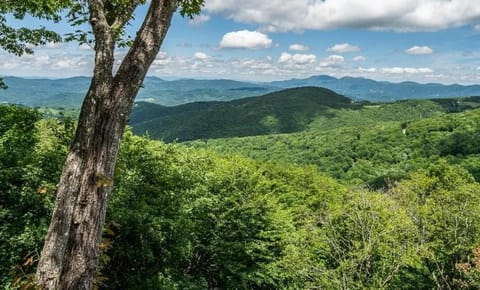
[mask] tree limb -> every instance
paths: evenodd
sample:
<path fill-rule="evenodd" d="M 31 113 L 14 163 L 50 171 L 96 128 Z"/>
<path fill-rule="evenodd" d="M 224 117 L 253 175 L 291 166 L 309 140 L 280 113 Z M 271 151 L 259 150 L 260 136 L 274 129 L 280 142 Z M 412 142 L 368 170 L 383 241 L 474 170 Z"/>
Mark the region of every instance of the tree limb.
<path fill-rule="evenodd" d="M 108 82 L 104 85 L 110 85 L 112 78 L 112 74 L 114 59 L 115 39 L 110 26 L 107 21 L 104 4 L 104 0 L 89 0 L 88 4 L 90 15 L 90 22 L 95 40 L 95 46 L 94 48 L 96 53 L 95 58 L 94 81 L 101 82 Z"/>
<path fill-rule="evenodd" d="M 124 12 L 117 16 L 115 20 L 111 25 L 112 30 L 116 32 L 117 34 L 121 29 L 125 28 L 124 27 L 132 17 L 133 13 L 140 3 L 141 5 L 143 1 L 139 0 L 133 0 L 129 2 L 128 3 L 124 8 Z"/>
<path fill-rule="evenodd" d="M 128 53 L 122 62 L 114 78 L 114 83 L 117 87 L 116 90 L 122 91 L 128 88 L 124 87 L 124 84 L 129 84 L 129 89 L 135 90 L 135 93 L 130 95 L 135 96 L 143 81 L 148 69 L 158 53 L 164 38 L 170 25 L 173 13 L 178 7 L 178 0 L 151 0 L 148 12 L 142 25 Z"/>

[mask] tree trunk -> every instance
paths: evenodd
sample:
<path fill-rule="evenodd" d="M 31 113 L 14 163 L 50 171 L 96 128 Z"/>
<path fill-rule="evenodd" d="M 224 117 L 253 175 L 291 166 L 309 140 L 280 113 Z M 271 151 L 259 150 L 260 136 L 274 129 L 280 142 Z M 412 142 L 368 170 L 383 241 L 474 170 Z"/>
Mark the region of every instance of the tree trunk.
<path fill-rule="evenodd" d="M 92 26 L 96 41 L 95 45 L 96 57 L 94 75 L 83 104 L 75 137 L 63 169 L 57 192 L 55 207 L 37 270 L 37 284 L 42 289 L 92 289 L 99 256 L 99 245 L 101 240 L 107 205 L 110 197 L 115 164 L 122 137 L 134 100 L 149 67 L 155 58 L 168 29 L 173 14 L 177 5 L 177 1 L 169 0 L 152 0 L 145 20 L 129 52 L 122 63 L 116 75 L 112 77 L 114 43 L 114 34 L 106 21 L 103 11 L 103 1 L 91 0 L 89 2 L 90 14 L 96 19 Z"/>

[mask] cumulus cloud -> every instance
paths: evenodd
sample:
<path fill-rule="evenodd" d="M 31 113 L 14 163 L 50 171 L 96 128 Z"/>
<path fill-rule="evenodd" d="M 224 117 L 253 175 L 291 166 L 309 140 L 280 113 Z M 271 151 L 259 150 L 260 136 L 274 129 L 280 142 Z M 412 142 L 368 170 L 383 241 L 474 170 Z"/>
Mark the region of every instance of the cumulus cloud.
<path fill-rule="evenodd" d="M 340 67 L 344 64 L 345 60 L 343 56 L 337 55 L 330 55 L 324 59 L 319 63 L 319 67 L 324 68 L 331 67 L 329 68 L 336 67 Z"/>
<path fill-rule="evenodd" d="M 469 24 L 477 24 L 480 17 L 480 6 L 477 1 L 467 0 L 419 0 L 370 0 L 367 5 L 365 1 L 351 0 L 297 0 L 293 1 L 273 0 L 268 1 L 248 0 L 241 1 L 227 0 L 207 0 L 205 8 L 209 13 L 221 14 L 240 23 L 252 23 L 260 25 L 264 29 L 270 31 L 295 31 L 309 29 L 322 30 L 340 28 L 364 28 L 403 31 L 428 31 L 439 30 Z"/>
<path fill-rule="evenodd" d="M 338 53 L 342 53 L 355 52 L 360 51 L 360 47 L 346 43 L 342 43 L 344 44 L 337 44 L 327 49 L 327 51 Z"/>
<path fill-rule="evenodd" d="M 0 65 L 0 69 L 5 70 L 11 70 L 17 68 L 20 64 L 20 63 L 15 61 L 11 61 L 5 60 Z"/>
<path fill-rule="evenodd" d="M 316 61 L 316 56 L 312 54 L 293 54 L 293 55 L 289 53 L 283 52 L 279 58 L 278 62 L 283 64 L 285 63 L 299 65 L 303 65 L 312 63 Z"/>
<path fill-rule="evenodd" d="M 230 32 L 225 34 L 220 42 L 220 48 L 233 48 L 254 49 L 270 48 L 272 44 L 272 41 L 267 35 L 257 31 L 241 30 L 242 31 Z"/>
<path fill-rule="evenodd" d="M 265 58 L 257 59 L 249 58 L 237 59 L 232 61 L 231 64 L 232 67 L 236 73 L 247 72 L 254 72 L 261 73 L 272 74 L 272 72 L 276 71 L 276 68 L 272 62 L 272 60 L 269 56 Z"/>
<path fill-rule="evenodd" d="M 370 68 L 359 67 L 357 70 L 362 73 L 373 73 L 377 72 L 377 68 L 372 67 Z"/>
<path fill-rule="evenodd" d="M 202 52 L 197 52 L 194 54 L 194 58 L 198 60 L 203 61 L 209 59 L 209 56 L 206 54 Z"/>
<path fill-rule="evenodd" d="M 353 59 L 353 61 L 359 62 L 362 61 L 366 61 L 366 57 L 362 56 L 355 56 Z"/>
<path fill-rule="evenodd" d="M 73 68 L 78 65 L 78 62 L 73 59 L 66 57 L 63 58 L 58 60 L 57 60 L 53 63 L 51 67 L 52 69 L 61 70 L 69 70 Z"/>
<path fill-rule="evenodd" d="M 381 70 L 385 73 L 390 74 L 430 74 L 434 72 L 431 68 L 425 68 L 419 67 L 421 68 L 407 67 L 392 67 L 388 68 L 384 68 Z"/>
<path fill-rule="evenodd" d="M 88 59 L 83 56 L 61 56 L 52 58 L 45 56 L 44 58 L 40 57 L 37 62 L 50 66 L 48 67 L 53 70 L 72 71 L 78 70 L 80 68 L 86 68 L 90 63 Z"/>
<path fill-rule="evenodd" d="M 435 51 L 433 49 L 427 46 L 414 46 L 410 48 L 406 50 L 405 49 L 405 53 L 412 55 L 426 55 L 431 54 Z"/>
<path fill-rule="evenodd" d="M 33 55 L 24 55 L 20 57 L 16 57 L 6 54 L 0 54 L 0 73 L 8 75 L 58 77 L 68 77 L 78 75 L 90 75 L 93 67 L 93 62 L 91 56 L 86 56 L 83 54 L 76 54 L 68 55 L 61 53 L 44 53 L 40 52 Z"/>
<path fill-rule="evenodd" d="M 308 51 L 310 48 L 307 46 L 300 44 L 293 44 L 289 46 L 289 50 L 294 51 Z"/>

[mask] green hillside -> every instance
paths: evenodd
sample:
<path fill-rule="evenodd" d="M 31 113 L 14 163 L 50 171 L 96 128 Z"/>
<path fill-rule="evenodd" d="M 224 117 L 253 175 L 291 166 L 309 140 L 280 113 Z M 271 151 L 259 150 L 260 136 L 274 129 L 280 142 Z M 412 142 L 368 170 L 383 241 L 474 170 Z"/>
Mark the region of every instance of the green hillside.
<path fill-rule="evenodd" d="M 376 107 L 367 106 L 357 111 L 341 110 L 329 119 L 323 116 L 315 120 L 310 129 L 299 133 L 237 138 L 211 139 L 204 141 L 196 141 L 188 144 L 195 147 L 207 147 L 221 152 L 239 154 L 259 160 L 267 161 L 272 160 L 284 164 L 315 165 L 319 170 L 347 183 L 366 184 L 377 188 L 384 187 L 407 176 L 409 172 L 423 168 L 445 157 L 451 164 L 458 164 L 469 170 L 476 179 L 480 181 L 480 109 L 457 113 L 442 112 L 443 107 L 432 101 L 417 103 L 398 103 Z M 400 106 L 398 115 L 388 112 Z"/>
<path fill-rule="evenodd" d="M 256 97 L 245 98 L 228 102 L 204 102 L 192 103 L 174 107 L 168 107 L 142 102 L 136 104 L 130 119 L 130 124 L 136 134 L 147 134 L 151 137 L 168 141 L 178 140 L 180 141 L 210 138 L 262 135 L 277 133 L 283 133 L 298 132 L 306 129 L 316 116 L 332 108 L 357 107 L 351 100 L 327 89 L 314 87 L 306 87 L 289 89 Z"/>
<path fill-rule="evenodd" d="M 385 188 L 407 176 L 410 172 L 421 169 L 444 158 L 450 163 L 465 167 L 476 179 L 480 181 L 480 109 L 480 97 L 450 99 L 410 100 L 387 103 L 357 103 L 326 89 L 308 87 L 285 90 L 261 96 L 223 103 L 195 103 L 169 108 L 142 103 L 135 108 L 131 122 L 135 133 L 144 134 L 167 141 L 177 140 L 181 141 L 190 140 L 187 144 L 199 148 L 207 148 L 229 154 L 239 154 L 262 161 L 272 161 L 282 164 L 312 165 L 343 183 L 366 185 L 375 188 Z"/>
<path fill-rule="evenodd" d="M 96 289 L 332 289 L 412 289 L 480 289 L 480 184 L 470 175 L 480 168 L 478 150 L 480 110 L 474 110 L 420 119 L 402 126 L 399 121 L 389 121 L 369 126 L 347 126 L 325 130 L 313 129 L 300 133 L 208 141 L 213 148 L 234 151 L 235 155 L 149 140 L 126 131 L 117 164 L 111 201 L 108 209 L 95 285 Z M 33 275 L 54 204 L 56 188 L 73 130 L 70 119 L 40 119 L 40 114 L 31 109 L 11 106 L 0 106 L 0 278 L 0 289 L 34 289 Z M 371 180 L 371 173 L 386 168 L 406 170 L 380 192 L 356 185 L 346 185 L 355 171 L 355 178 Z M 317 172 L 325 163 L 327 173 L 338 164 L 341 171 L 336 180 Z M 317 166 L 300 167 L 287 163 L 291 157 L 299 163 L 309 163 L 308 156 L 318 156 Z M 270 162 L 262 162 L 238 156 L 241 152 L 261 153 Z M 378 110 L 370 118 L 389 115 Z M 337 120 L 346 119 L 347 115 L 338 114 Z M 359 110 L 382 109 L 370 107 Z M 274 164 L 284 160 L 284 165 Z"/>
<path fill-rule="evenodd" d="M 146 134 L 155 139 L 161 139 L 167 142 L 176 141 L 188 141 L 200 139 L 210 139 L 232 137 L 239 137 L 300 132 L 313 128 L 324 130 L 355 125 L 370 126 L 381 122 L 392 121 L 407 122 L 446 113 L 460 112 L 480 106 L 480 97 L 473 97 L 453 99 L 412 100 L 383 103 L 355 102 L 328 89 L 316 87 L 302 87 L 279 91 L 261 96 L 247 98 L 226 102 L 201 102 L 191 103 L 174 107 L 169 107 L 143 102 L 136 103 L 129 121 L 134 133 L 141 135 Z"/>

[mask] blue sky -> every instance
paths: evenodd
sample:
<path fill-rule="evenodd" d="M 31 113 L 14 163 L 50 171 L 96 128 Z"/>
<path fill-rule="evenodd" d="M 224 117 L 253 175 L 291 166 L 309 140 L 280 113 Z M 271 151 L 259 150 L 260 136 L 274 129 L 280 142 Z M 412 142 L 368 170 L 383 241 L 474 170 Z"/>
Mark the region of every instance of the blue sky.
<path fill-rule="evenodd" d="M 472 0 L 346 0 L 272 0 L 268 1 L 248 0 L 207 0 L 202 14 L 193 21 L 175 16 L 160 53 L 150 70 L 149 75 L 165 78 L 195 78 L 208 79 L 223 78 L 256 81 L 265 81 L 307 77 L 313 75 L 351 76 L 393 81 L 406 81 L 475 84 L 480 82 L 480 5 Z M 42 47 L 36 47 L 34 55 L 18 58 L 0 51 L 0 75 L 8 75 L 57 78 L 91 74 L 92 68 L 93 52 L 89 47 L 70 44 L 52 44 Z M 66 24 L 56 25 L 28 19 L 21 22 L 11 22 L 17 26 L 24 25 L 33 27 L 43 25 L 67 33 L 70 29 Z M 137 11 L 137 20 L 130 28 L 133 35 L 146 9 L 145 5 Z M 126 51 L 118 50 L 117 57 L 119 62 Z"/>

